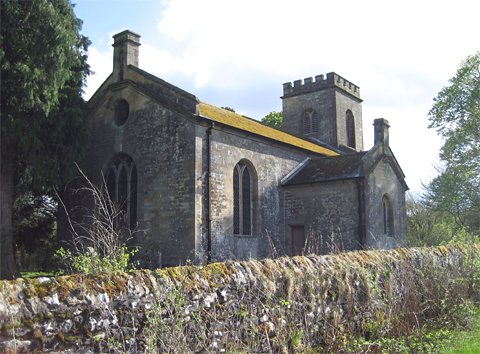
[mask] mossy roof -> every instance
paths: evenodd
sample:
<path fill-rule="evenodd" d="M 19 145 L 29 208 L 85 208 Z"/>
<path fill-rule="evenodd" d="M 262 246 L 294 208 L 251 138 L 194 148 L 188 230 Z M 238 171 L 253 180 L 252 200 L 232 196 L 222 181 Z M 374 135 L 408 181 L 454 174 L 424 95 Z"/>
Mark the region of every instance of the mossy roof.
<path fill-rule="evenodd" d="M 201 101 L 198 105 L 198 115 L 219 123 L 238 129 L 277 141 L 327 156 L 336 156 L 340 154 L 330 149 L 293 135 L 265 125 L 253 119 L 248 118 L 237 113 L 208 104 Z"/>

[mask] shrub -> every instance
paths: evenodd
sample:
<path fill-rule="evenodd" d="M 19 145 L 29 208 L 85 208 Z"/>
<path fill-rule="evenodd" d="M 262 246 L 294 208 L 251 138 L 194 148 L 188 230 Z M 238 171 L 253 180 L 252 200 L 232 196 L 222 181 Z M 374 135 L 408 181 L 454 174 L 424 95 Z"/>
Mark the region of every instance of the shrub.
<path fill-rule="evenodd" d="M 130 261 L 138 249 L 126 246 L 128 242 L 138 230 L 131 230 L 128 226 L 127 218 L 122 208 L 111 200 L 104 178 L 100 188 L 93 184 L 83 172 L 79 169 L 83 182 L 83 186 L 78 188 L 75 193 L 87 195 L 92 202 L 90 206 L 81 206 L 82 221 L 80 222 L 71 217 L 65 205 L 61 202 L 66 213 L 72 236 L 67 248 L 61 247 L 56 254 L 66 271 L 72 273 L 95 274 L 105 272 L 123 272 L 135 269 L 135 264 Z"/>

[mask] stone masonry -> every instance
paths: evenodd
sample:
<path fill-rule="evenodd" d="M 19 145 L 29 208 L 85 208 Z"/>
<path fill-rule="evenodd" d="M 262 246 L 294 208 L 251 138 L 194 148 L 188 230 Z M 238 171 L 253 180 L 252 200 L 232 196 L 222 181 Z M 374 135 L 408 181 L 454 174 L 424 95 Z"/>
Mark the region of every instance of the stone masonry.
<path fill-rule="evenodd" d="M 113 72 L 89 101 L 91 134 L 88 155 L 81 166 L 94 183 L 101 184 L 103 174 L 113 198 L 121 202 L 130 223 L 139 229 L 133 242 L 139 249 L 139 259 L 143 267 L 171 266 L 191 261 L 200 263 L 218 260 L 259 258 L 312 252 L 325 253 L 335 250 L 394 247 L 402 244 L 406 233 L 404 176 L 389 146 L 387 120 L 377 120 L 375 124 L 376 144 L 368 151 L 363 150 L 362 113 L 359 87 L 334 73 L 284 84 L 283 107 L 284 125 L 281 131 L 262 125 L 257 121 L 203 102 L 193 95 L 140 69 L 138 59 L 140 36 L 128 30 L 114 36 Z M 61 238 L 68 239 L 68 229 L 62 228 Z"/>

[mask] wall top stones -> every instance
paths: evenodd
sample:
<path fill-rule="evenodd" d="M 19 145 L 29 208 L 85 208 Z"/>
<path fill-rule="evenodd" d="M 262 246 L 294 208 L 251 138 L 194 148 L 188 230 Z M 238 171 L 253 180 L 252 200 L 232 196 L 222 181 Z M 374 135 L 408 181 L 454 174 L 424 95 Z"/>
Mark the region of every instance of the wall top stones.
<path fill-rule="evenodd" d="M 315 352 L 338 352 L 337 338 L 366 333 L 368 324 L 374 323 L 381 328 L 390 328 L 402 317 L 403 329 L 409 329 L 432 319 L 422 313 L 412 316 L 429 299 L 433 303 L 444 302 L 447 309 L 457 304 L 460 297 L 469 301 L 478 300 L 478 270 L 476 266 L 480 249 L 478 245 L 409 249 L 363 251 L 324 256 L 314 256 L 215 263 L 200 267 L 184 267 L 166 268 L 154 271 L 140 270 L 128 273 L 107 273 L 94 276 L 74 275 L 51 278 L 21 279 L 0 282 L 0 353 L 24 353 L 41 352 L 56 353 L 222 352 L 281 352 L 294 352 L 287 346 L 294 334 L 301 330 L 303 348 L 313 348 Z M 387 307 L 393 310 L 380 319 L 373 315 Z"/>
<path fill-rule="evenodd" d="M 360 88 L 334 72 L 326 73 L 326 79 L 324 75 L 317 75 L 314 80 L 310 77 L 303 80 L 297 80 L 292 83 L 288 82 L 283 84 L 283 98 L 322 90 L 336 87 L 360 99 Z"/>

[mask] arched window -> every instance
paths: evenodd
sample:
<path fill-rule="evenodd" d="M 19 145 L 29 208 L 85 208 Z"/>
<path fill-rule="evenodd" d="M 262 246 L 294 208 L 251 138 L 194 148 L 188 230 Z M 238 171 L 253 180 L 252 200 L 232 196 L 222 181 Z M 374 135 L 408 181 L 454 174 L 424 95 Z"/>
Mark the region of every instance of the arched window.
<path fill-rule="evenodd" d="M 310 116 L 309 116 L 306 111 L 303 116 L 303 130 L 304 134 L 310 134 L 311 132 L 311 125 Z"/>
<path fill-rule="evenodd" d="M 346 113 L 346 128 L 347 146 L 354 148 L 356 147 L 355 128 L 355 122 L 353 114 L 351 110 L 347 110 Z"/>
<path fill-rule="evenodd" d="M 311 122 L 312 132 L 318 132 L 318 120 L 316 112 L 312 110 L 311 113 Z"/>
<path fill-rule="evenodd" d="M 111 162 L 107 170 L 107 189 L 112 202 L 118 206 L 122 212 L 127 224 L 132 229 L 134 229 L 137 223 L 137 171 L 134 162 L 129 156 L 122 154 L 115 156 Z"/>
<path fill-rule="evenodd" d="M 233 217 L 234 221 L 233 226 L 234 235 L 252 235 L 253 223 L 253 203 L 256 185 L 253 168 L 248 165 L 244 162 L 239 162 L 235 167 L 233 173 L 234 204 Z"/>
<path fill-rule="evenodd" d="M 318 118 L 316 112 L 312 109 L 307 109 L 303 114 L 302 121 L 303 119 L 303 132 L 304 134 L 308 134 L 318 132 Z"/>
<path fill-rule="evenodd" d="M 383 234 L 389 236 L 393 236 L 394 234 L 393 212 L 390 200 L 387 195 L 384 195 L 382 201 L 382 228 Z"/>

